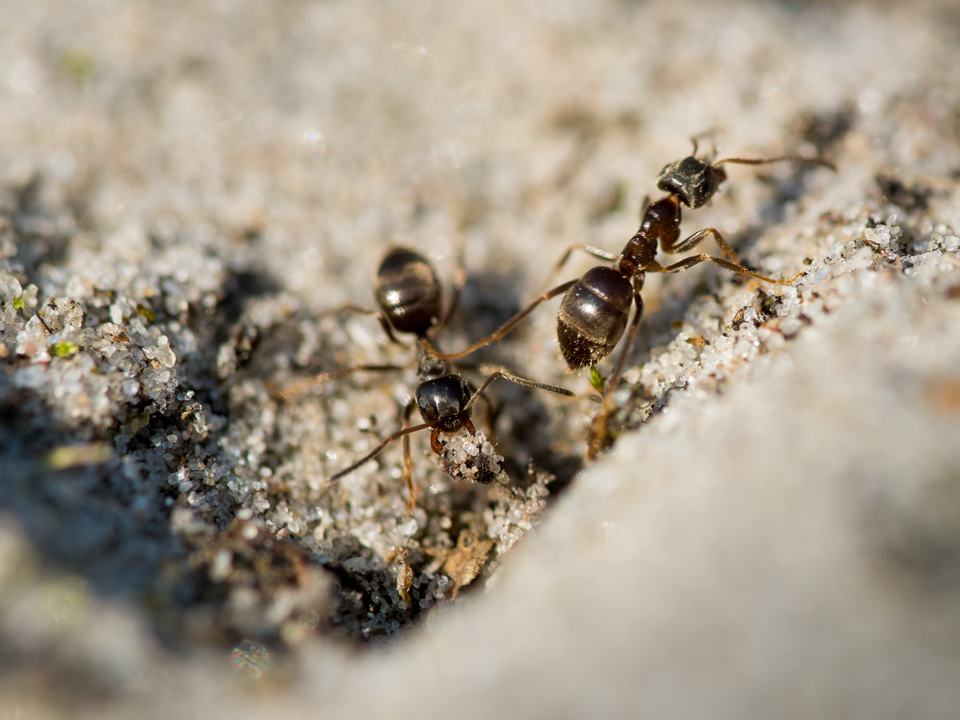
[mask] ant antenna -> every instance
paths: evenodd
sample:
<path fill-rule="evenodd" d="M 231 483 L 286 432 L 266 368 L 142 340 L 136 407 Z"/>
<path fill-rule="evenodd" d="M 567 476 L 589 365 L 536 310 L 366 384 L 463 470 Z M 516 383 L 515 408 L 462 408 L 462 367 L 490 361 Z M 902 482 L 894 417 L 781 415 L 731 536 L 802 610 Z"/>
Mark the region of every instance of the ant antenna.
<path fill-rule="evenodd" d="M 702 138 L 710 138 L 715 136 L 717 132 L 716 128 L 714 127 L 702 131 L 690 137 L 690 140 L 693 145 L 693 152 L 690 154 L 694 157 L 697 156 L 699 145 L 699 140 Z M 712 156 L 716 156 L 716 148 L 715 143 L 711 142 L 712 148 L 710 155 Z"/>
<path fill-rule="evenodd" d="M 330 380 L 335 380 L 357 372 L 374 372 L 402 370 L 410 365 L 357 365 L 344 368 L 337 371 L 318 374 L 282 389 L 274 387 L 271 394 L 280 399 L 286 400 L 303 392 L 309 387 L 318 386 Z"/>
<path fill-rule="evenodd" d="M 405 428 L 394 433 L 384 440 L 372 451 L 358 461 L 330 477 L 330 482 L 334 482 L 347 475 L 374 458 L 390 443 L 394 440 L 403 436 L 432 427 L 427 423 Z"/>
<path fill-rule="evenodd" d="M 791 161 L 810 164 L 820 165 L 836 172 L 837 168 L 833 163 L 817 157 L 808 157 L 796 155 L 786 155 L 769 158 L 760 159 L 742 158 L 725 158 L 712 163 L 710 166 L 715 168 L 727 163 L 732 163 L 750 165 L 758 165 L 767 164 L 784 161 Z"/>
<path fill-rule="evenodd" d="M 569 397 L 576 396 L 573 392 L 566 389 L 526 378 L 516 375 L 501 367 L 493 367 L 486 365 L 481 365 L 479 371 L 491 373 L 474 393 L 460 411 L 465 412 L 469 410 L 483 394 L 486 389 L 495 379 L 502 377 L 519 385 L 526 387 L 545 390 Z"/>

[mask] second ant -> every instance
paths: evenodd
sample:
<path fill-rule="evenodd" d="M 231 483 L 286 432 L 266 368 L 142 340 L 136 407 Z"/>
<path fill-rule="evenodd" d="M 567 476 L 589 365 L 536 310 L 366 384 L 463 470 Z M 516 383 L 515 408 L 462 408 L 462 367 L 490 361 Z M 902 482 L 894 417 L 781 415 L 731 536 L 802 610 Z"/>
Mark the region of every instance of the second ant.
<path fill-rule="evenodd" d="M 369 453 L 329 478 L 331 482 L 342 478 L 376 457 L 391 441 L 402 439 L 404 469 L 403 473 L 409 492 L 409 509 L 413 511 L 415 499 L 409 435 L 428 428 L 431 432 L 430 442 L 432 451 L 446 461 L 448 457 L 440 436 L 465 429 L 480 441 L 467 449 L 464 457 L 445 463 L 445 469 L 455 476 L 486 484 L 492 482 L 499 472 L 492 444 L 476 431 L 472 421 L 472 409 L 493 381 L 502 378 L 523 386 L 569 396 L 574 395 L 568 390 L 521 377 L 501 367 L 481 366 L 487 377 L 476 389 L 431 347 L 428 337 L 439 334 L 450 318 L 457 304 L 460 283 L 456 284 L 451 303 L 444 314 L 440 281 L 433 267 L 423 255 L 408 247 L 396 246 L 388 250 L 378 269 L 375 284 L 375 298 L 380 311 L 373 311 L 348 305 L 340 309 L 376 315 L 391 341 L 399 343 L 395 334 L 409 334 L 415 337 L 417 374 L 420 381 L 413 398 L 404 409 L 402 427 L 382 441 Z M 358 372 L 400 370 L 404 365 L 357 365 L 317 376 L 281 393 L 285 397 L 298 392 L 302 386 L 324 382 Z M 408 423 L 415 407 L 424 422 L 412 426 Z"/>

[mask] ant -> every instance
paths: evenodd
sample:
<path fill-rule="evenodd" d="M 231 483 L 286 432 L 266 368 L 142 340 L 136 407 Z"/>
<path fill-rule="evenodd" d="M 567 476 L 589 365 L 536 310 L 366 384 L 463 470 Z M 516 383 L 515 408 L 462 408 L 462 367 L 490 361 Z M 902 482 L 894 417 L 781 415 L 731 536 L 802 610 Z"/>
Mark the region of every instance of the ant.
<path fill-rule="evenodd" d="M 836 170 L 832 164 L 822 159 L 788 155 L 763 159 L 727 158 L 716 161 L 697 157 L 697 143 L 694 138 L 692 155 L 666 165 L 657 176 L 657 187 L 668 195 L 651 203 L 647 197 L 641 207 L 640 227 L 618 255 L 586 244 L 576 244 L 567 249 L 553 272 L 559 271 L 574 250 L 582 250 L 595 257 L 615 263 L 613 267 L 596 265 L 578 279 L 566 282 L 544 293 L 489 336 L 460 352 L 448 354 L 436 353 L 438 358 L 450 360 L 469 354 L 509 333 L 540 304 L 562 293 L 557 322 L 557 336 L 562 356 L 571 370 L 591 367 L 611 353 L 621 339 L 627 327 L 631 304 L 636 307 L 622 351 L 602 390 L 604 410 L 595 423 L 587 457 L 593 459 L 611 443 L 606 425 L 612 391 L 616 388 L 643 314 L 642 292 L 646 272 L 676 273 L 705 262 L 776 285 L 790 285 L 802 272 L 787 280 L 780 280 L 762 275 L 741 265 L 734 251 L 715 227 L 708 226 L 680 241 L 681 210 L 683 205 L 695 210 L 707 203 L 726 179 L 725 164 L 758 165 L 786 161 L 817 164 Z M 667 253 L 679 253 L 692 249 L 709 235 L 713 236 L 724 257 L 699 254 L 662 266 L 655 258 L 659 248 Z"/>
<path fill-rule="evenodd" d="M 442 457 L 444 449 L 439 435 L 456 433 L 463 429 L 477 435 L 471 416 L 473 407 L 494 380 L 502 378 L 523 386 L 573 396 L 568 390 L 518 376 L 501 367 L 494 368 L 476 390 L 431 347 L 428 337 L 439 332 L 451 317 L 458 301 L 461 281 L 455 285 L 453 300 L 441 322 L 442 298 L 440 281 L 431 263 L 417 251 L 407 247 L 395 246 L 388 250 L 378 268 L 374 290 L 379 312 L 347 304 L 340 309 L 376 315 L 391 341 L 398 343 L 396 333 L 413 335 L 416 343 L 416 360 L 420 382 L 413 398 L 404 409 L 402 428 L 389 436 L 364 457 L 330 477 L 330 482 L 336 481 L 373 459 L 390 443 L 399 438 L 403 439 L 404 474 L 409 494 L 408 510 L 413 511 L 415 498 L 409 435 L 424 429 L 431 429 L 431 450 Z M 480 483 L 489 484 L 497 476 L 493 458 L 482 452 L 470 462 L 476 464 L 465 475 Z M 320 383 L 356 372 L 404 369 L 404 365 L 357 365 L 317 376 L 305 382 Z M 419 410 L 423 423 L 409 426 L 414 406 Z"/>

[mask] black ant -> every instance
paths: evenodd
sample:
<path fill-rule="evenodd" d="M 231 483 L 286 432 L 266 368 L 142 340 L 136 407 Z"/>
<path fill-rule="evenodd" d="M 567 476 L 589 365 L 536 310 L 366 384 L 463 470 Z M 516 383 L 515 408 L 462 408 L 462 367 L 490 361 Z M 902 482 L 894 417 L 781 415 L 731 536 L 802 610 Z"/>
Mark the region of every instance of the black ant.
<path fill-rule="evenodd" d="M 438 455 L 444 455 L 439 435 L 456 433 L 462 429 L 477 434 L 471 418 L 472 408 L 495 379 L 504 378 L 522 386 L 545 390 L 567 396 L 574 396 L 571 391 L 518 376 L 503 368 L 495 368 L 476 390 L 430 347 L 428 336 L 439 332 L 451 317 L 459 296 L 460 282 L 455 286 L 454 297 L 442 321 L 439 320 L 442 308 L 441 285 L 435 270 L 426 258 L 411 248 L 398 246 L 389 249 L 378 268 L 375 285 L 375 297 L 379 312 L 348 305 L 340 309 L 377 315 L 390 339 L 399 343 L 394 333 L 412 334 L 416 339 L 416 359 L 420 381 L 415 394 L 404 410 L 402 428 L 388 437 L 361 459 L 330 477 L 331 482 L 338 480 L 374 458 L 392 441 L 403 437 L 404 473 L 409 493 L 409 509 L 415 507 L 409 435 L 420 430 L 431 429 L 431 449 Z M 357 365 L 317 376 L 306 382 L 314 383 L 342 377 L 355 372 L 404 369 L 402 365 Z M 482 453 L 474 460 L 467 477 L 483 484 L 491 483 L 497 475 L 488 457 Z M 418 409 L 424 422 L 418 425 L 408 426 L 414 407 Z"/>
<path fill-rule="evenodd" d="M 708 226 L 680 241 L 681 206 L 697 209 L 710 200 L 727 177 L 723 165 L 729 163 L 756 165 L 785 161 L 812 163 L 835 169 L 831 163 L 817 158 L 786 156 L 763 159 L 727 158 L 712 162 L 696 157 L 697 145 L 695 140 L 693 154 L 663 167 L 657 179 L 657 187 L 669 194 L 651 204 L 647 197 L 642 205 L 640 227 L 618 255 L 592 246 L 580 244 L 569 247 L 553 271 L 559 271 L 574 250 L 580 249 L 595 257 L 615 263 L 613 267 L 595 266 L 578 279 L 566 282 L 544 293 L 488 337 L 457 353 L 436 355 L 443 359 L 457 359 L 505 336 L 541 303 L 564 293 L 558 312 L 557 335 L 561 353 L 572 371 L 592 366 L 610 354 L 620 341 L 627 326 L 631 304 L 636 306 L 623 349 L 603 388 L 605 411 L 598 416 L 588 454 L 592 458 L 610 444 L 606 428 L 610 395 L 617 385 L 643 313 L 642 292 L 646 272 L 677 273 L 706 261 L 726 269 L 777 285 L 787 285 L 795 281 L 802 272 L 787 280 L 779 280 L 759 274 L 739 264 L 736 254 L 716 228 Z M 655 261 L 658 247 L 667 253 L 680 253 L 693 248 L 709 235 L 713 235 L 725 258 L 703 254 L 692 256 L 666 266 Z"/>

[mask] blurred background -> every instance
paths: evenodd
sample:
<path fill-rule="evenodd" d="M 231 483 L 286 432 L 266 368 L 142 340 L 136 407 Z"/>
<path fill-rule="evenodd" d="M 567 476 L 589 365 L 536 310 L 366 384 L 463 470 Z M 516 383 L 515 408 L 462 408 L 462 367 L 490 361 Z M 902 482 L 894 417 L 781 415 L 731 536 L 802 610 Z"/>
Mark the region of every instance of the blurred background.
<path fill-rule="evenodd" d="M 612 716 L 955 717 L 957 702 L 956 563 L 960 530 L 957 448 L 957 236 L 960 232 L 960 11 L 955 3 L 643 2 L 633 0 L 206 2 L 0 0 L 0 289 L 4 306 L 0 398 L 0 717 L 341 716 Z M 751 266 L 767 273 L 810 271 L 799 291 L 778 300 L 712 267 L 646 282 L 647 317 L 628 361 L 624 439 L 610 457 L 581 473 L 592 406 L 501 390 L 497 431 L 513 479 L 533 494 L 522 508 L 451 481 L 430 463 L 423 439 L 415 455 L 425 506 L 409 527 L 397 450 L 334 492 L 321 482 L 395 425 L 415 376 L 358 379 L 308 393 L 301 404 L 278 403 L 269 387 L 353 363 L 397 361 L 374 320 L 329 313 L 346 302 L 371 307 L 371 280 L 387 246 L 407 243 L 431 258 L 449 288 L 462 249 L 467 275 L 460 311 L 443 344 L 454 349 L 485 335 L 545 287 L 551 268 L 570 244 L 589 243 L 617 253 L 635 230 L 640 206 L 663 166 L 690 153 L 696 135 L 703 153 L 742 157 L 825 156 L 839 169 L 728 167 L 729 180 L 709 207 L 685 213 L 685 232 L 715 225 Z M 587 394 L 588 377 L 567 372 L 556 349 L 553 305 L 483 358 Z M 423 603 L 400 608 L 407 571 Z M 563 273 L 574 278 L 595 262 L 576 256 Z M 475 587 L 449 602 L 480 571 Z"/>

